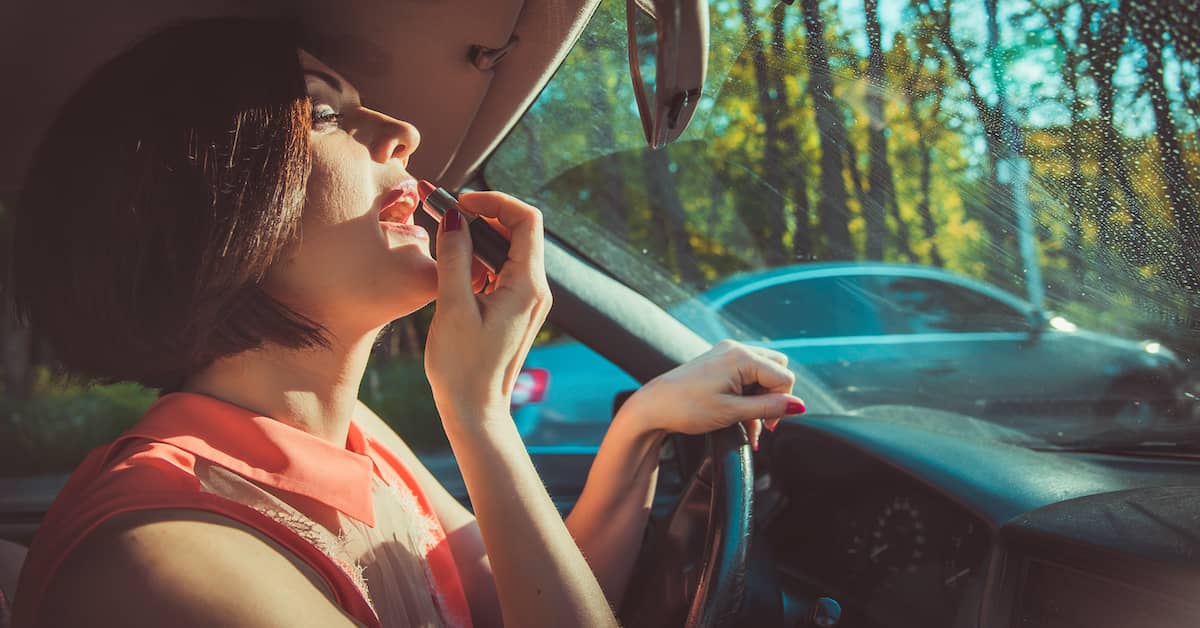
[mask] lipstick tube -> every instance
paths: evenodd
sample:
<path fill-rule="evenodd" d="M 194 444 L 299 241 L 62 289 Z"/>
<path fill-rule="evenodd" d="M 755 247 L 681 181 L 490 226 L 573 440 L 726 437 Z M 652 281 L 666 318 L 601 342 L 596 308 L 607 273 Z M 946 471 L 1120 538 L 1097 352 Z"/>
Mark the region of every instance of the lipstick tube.
<path fill-rule="evenodd" d="M 435 187 L 429 182 L 423 180 L 418 183 L 422 193 L 421 210 L 440 224 L 447 209 L 454 208 L 459 210 L 471 234 L 474 257 L 494 274 L 498 274 L 508 257 L 510 241 L 494 229 L 487 222 L 464 210 L 459 206 L 456 198 L 443 188 Z"/>

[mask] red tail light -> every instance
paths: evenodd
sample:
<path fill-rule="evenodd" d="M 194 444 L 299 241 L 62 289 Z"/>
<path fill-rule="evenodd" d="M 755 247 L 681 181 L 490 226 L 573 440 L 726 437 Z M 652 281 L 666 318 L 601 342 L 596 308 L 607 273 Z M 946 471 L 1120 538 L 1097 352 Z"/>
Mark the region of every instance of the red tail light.
<path fill-rule="evenodd" d="M 548 388 L 549 376 L 549 370 L 541 368 L 523 368 L 519 374 L 514 387 L 511 399 L 511 407 L 516 408 L 531 403 L 541 402 L 544 398 Z"/>

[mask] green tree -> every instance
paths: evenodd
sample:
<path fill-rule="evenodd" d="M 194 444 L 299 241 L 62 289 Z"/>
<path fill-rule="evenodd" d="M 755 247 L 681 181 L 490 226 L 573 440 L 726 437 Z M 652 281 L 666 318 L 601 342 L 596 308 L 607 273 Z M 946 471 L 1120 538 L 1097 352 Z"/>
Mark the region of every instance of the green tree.
<path fill-rule="evenodd" d="M 739 9 L 747 39 L 754 70 L 758 112 L 764 126 L 762 137 L 763 153 L 761 160 L 761 174 L 770 193 L 785 189 L 783 170 L 784 160 L 781 151 L 782 144 L 779 117 L 786 114 L 777 95 L 772 95 L 773 81 L 769 74 L 770 64 L 765 51 L 762 35 L 750 0 L 739 0 Z M 785 196 L 778 193 L 761 194 L 763 202 L 745 208 L 756 215 L 750 218 L 756 225 L 754 235 L 768 264 L 773 266 L 785 263 L 787 259 L 783 238 L 785 234 Z"/>
<path fill-rule="evenodd" d="M 849 143 L 842 113 L 835 95 L 833 79 L 825 37 L 825 23 L 818 0 L 800 0 L 807 34 L 806 49 L 809 74 L 808 89 L 815 113 L 816 127 L 821 148 L 819 186 L 817 211 L 829 258 L 834 259 L 854 259 L 855 253 L 850 238 L 848 223 L 849 212 L 843 170 L 846 162 L 844 149 Z"/>
<path fill-rule="evenodd" d="M 917 173 L 918 185 L 916 212 L 920 220 L 921 232 L 929 247 L 928 262 L 941 268 L 945 263 L 936 241 L 938 229 L 932 210 L 934 145 L 944 133 L 944 126 L 940 120 L 947 78 L 945 60 L 934 51 L 930 37 L 931 29 L 918 27 L 915 34 L 915 44 L 912 52 L 904 34 L 898 32 L 893 44 L 898 70 L 897 75 L 905 89 L 900 90 L 904 103 L 904 109 L 915 136 L 918 161 Z M 931 71 L 926 65 L 932 59 L 936 69 Z"/>
<path fill-rule="evenodd" d="M 789 195 L 793 202 L 792 255 L 794 259 L 810 259 L 813 255 L 813 245 L 810 224 L 812 211 L 808 189 L 809 181 L 808 162 L 800 136 L 806 129 L 804 116 L 799 113 L 804 109 L 805 91 L 797 89 L 793 97 L 787 78 L 799 79 L 800 68 L 792 68 L 791 45 L 788 41 L 786 23 L 788 4 L 780 2 L 772 9 L 771 20 L 773 62 L 776 72 L 771 75 L 771 90 L 780 106 L 788 109 L 780 126 L 780 140 L 789 163 L 786 169 Z"/>
<path fill-rule="evenodd" d="M 884 113 L 884 100 L 887 87 L 881 38 L 881 27 L 878 14 L 878 0 L 864 0 L 864 10 L 869 51 L 866 75 L 867 85 L 867 107 L 869 130 L 869 141 L 868 154 L 869 164 L 868 177 L 869 187 L 862 207 L 867 228 L 866 255 L 867 259 L 883 259 L 886 231 L 885 216 L 890 208 L 897 221 L 897 240 L 902 253 L 911 258 L 905 226 L 899 219 L 893 180 L 893 173 L 888 153 L 888 131 Z"/>
<path fill-rule="evenodd" d="M 1179 258 L 1186 270 L 1179 280 L 1186 289 L 1194 293 L 1200 293 L 1200 218 L 1197 214 L 1197 199 L 1194 187 L 1189 179 L 1167 88 L 1164 60 L 1169 42 L 1167 24 L 1171 21 L 1169 11 L 1175 8 L 1182 8 L 1181 3 L 1169 3 L 1162 5 L 1131 2 L 1133 32 L 1145 48 L 1142 70 L 1143 86 L 1149 97 L 1154 117 L 1154 134 L 1160 157 L 1167 205 L 1174 218 L 1180 237 Z"/>
<path fill-rule="evenodd" d="M 957 78 L 958 87 L 966 91 L 968 104 L 975 110 L 986 145 L 987 172 L 986 191 L 980 198 L 986 198 L 986 203 L 977 203 L 973 210 L 982 220 L 993 246 L 1010 251 L 1016 250 L 1013 226 L 1016 222 L 1013 191 L 1007 183 L 1000 181 L 999 162 L 1014 153 L 1023 153 L 1023 147 L 1015 135 L 1016 123 L 1010 119 L 1006 100 L 999 91 L 995 102 L 990 102 L 974 77 L 975 64 L 971 62 L 963 48 L 953 35 L 952 20 L 953 6 L 950 0 L 946 0 L 941 6 L 936 6 L 933 0 L 913 0 L 913 7 L 921 17 L 929 20 Z M 1001 73 L 997 71 L 998 59 L 997 7 L 996 0 L 984 0 L 988 27 L 987 58 L 991 64 L 993 79 L 998 91 L 1003 86 Z M 994 283 L 1004 284 L 1013 273 L 1008 257 L 1001 257 L 988 266 L 988 279 Z"/>

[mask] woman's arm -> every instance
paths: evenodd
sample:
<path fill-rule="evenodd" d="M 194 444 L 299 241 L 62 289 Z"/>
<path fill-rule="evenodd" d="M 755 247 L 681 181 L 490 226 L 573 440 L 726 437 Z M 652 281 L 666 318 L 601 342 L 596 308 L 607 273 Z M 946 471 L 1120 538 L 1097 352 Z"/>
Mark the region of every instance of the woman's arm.
<path fill-rule="evenodd" d="M 502 416 L 477 429 L 449 435 L 461 468 L 495 575 L 496 589 L 503 606 L 506 625 L 615 626 L 615 619 L 601 588 L 550 498 L 529 457 L 510 417 Z M 515 608 L 503 604 L 506 598 Z"/>
<path fill-rule="evenodd" d="M 356 418 L 360 427 L 384 445 L 401 460 L 417 482 L 428 499 L 439 521 L 444 528 L 471 611 L 473 625 L 479 628 L 501 625 L 500 605 L 492 570 L 478 525 L 473 514 L 451 495 L 408 446 L 377 414 L 360 401 Z"/>
<path fill-rule="evenodd" d="M 658 464 L 658 454 L 664 434 L 639 431 L 624 419 L 615 421 L 608 431 L 590 471 L 583 495 L 566 520 L 565 525 L 583 553 L 611 606 L 615 609 L 622 596 L 638 551 L 654 493 Z M 500 606 L 491 566 L 475 516 L 453 497 L 400 437 L 371 409 L 360 402 L 358 420 L 360 426 L 399 457 L 429 499 L 437 517 L 445 530 L 471 610 L 473 624 L 481 628 L 500 625 Z"/>
<path fill-rule="evenodd" d="M 425 350 L 426 374 L 475 511 L 475 520 L 487 554 L 503 619 L 509 625 L 616 625 L 609 601 L 621 599 L 638 549 L 653 492 L 661 434 L 672 432 L 700 434 L 745 420 L 755 441 L 761 424 L 755 417 L 779 418 L 801 403 L 789 394 L 794 380 L 782 354 L 725 342 L 708 353 L 650 382 L 628 401 L 601 451 L 568 527 L 559 516 L 524 447 L 509 413 L 512 386 L 549 308 L 550 296 L 543 267 L 543 240 L 540 211 L 501 193 L 474 193 L 459 200 L 466 208 L 495 221 L 513 237 L 509 258 L 486 295 L 477 295 L 473 287 L 470 231 L 449 227 L 458 224 L 457 212 L 448 212 L 438 232 L 438 298 Z M 766 393 L 745 398 L 743 390 L 759 387 Z M 580 548 L 594 559 L 589 566 Z"/>
<path fill-rule="evenodd" d="M 784 354 L 727 341 L 720 343 L 707 353 L 648 383 L 628 400 L 617 413 L 601 445 L 580 498 L 565 522 L 614 608 L 620 605 L 639 552 L 656 487 L 659 452 L 666 434 L 674 432 L 693 434 L 703 433 L 744 421 L 751 441 L 756 443 L 762 423 L 752 417 L 763 417 L 771 430 L 784 415 L 804 412 L 803 402 L 790 394 L 794 381 Z M 744 397 L 741 392 L 755 386 L 763 393 Z"/>
<path fill-rule="evenodd" d="M 482 533 L 475 516 L 453 497 L 396 433 L 372 411 L 360 402 L 358 418 L 361 427 L 396 454 L 412 474 L 430 501 L 435 513 L 445 530 L 471 610 L 473 624 L 480 627 L 501 626 L 501 609 L 496 583 Z M 516 494 L 511 494 L 501 500 L 508 509 L 518 502 Z M 546 493 L 540 478 L 536 478 L 537 492 Z M 532 535 L 521 534 L 524 539 L 533 539 Z M 553 515 L 558 518 L 557 511 Z"/>
<path fill-rule="evenodd" d="M 556 510 L 530 460 L 509 413 L 511 391 L 526 354 L 549 309 L 550 299 L 543 266 L 543 240 L 540 211 L 505 195 L 485 192 L 463 195 L 459 202 L 468 210 L 498 221 L 513 237 L 508 259 L 486 296 L 474 294 L 470 236 L 455 211 L 447 211 L 438 234 L 438 298 L 425 350 L 426 370 L 442 422 L 461 469 L 493 573 L 505 625 L 605 626 L 617 623 L 601 589 Z"/>
<path fill-rule="evenodd" d="M 611 606 L 616 609 L 622 599 L 639 551 L 656 486 L 659 451 L 669 430 L 693 433 L 737 422 L 747 416 L 775 416 L 804 412 L 803 404 L 789 394 L 794 377 L 786 369 L 787 358 L 779 353 L 723 342 L 712 351 L 650 383 L 624 405 L 611 424 L 589 472 L 586 487 L 564 523 L 589 564 Z M 412 471 L 446 530 L 477 626 L 492 625 L 500 616 L 495 584 L 480 529 L 473 515 L 452 497 L 406 445 L 375 413 L 360 403 L 360 426 L 390 447 Z M 743 380 L 764 387 L 769 394 L 745 398 L 729 393 L 744 388 Z M 747 427 L 752 439 L 757 439 L 758 421 L 749 421 Z M 769 419 L 766 423 L 771 428 L 779 419 Z"/>
<path fill-rule="evenodd" d="M 638 554 L 654 496 L 657 481 L 659 452 L 666 436 L 666 432 L 646 429 L 636 423 L 636 417 L 619 413 L 608 430 L 590 469 L 585 487 L 565 523 L 583 554 L 587 559 L 611 606 L 618 609 Z"/>
<path fill-rule="evenodd" d="M 15 626 L 43 628 L 78 626 L 109 626 L 127 628 L 170 626 L 180 628 L 231 625 L 250 627 L 307 626 L 351 627 L 357 624 L 338 607 L 322 578 L 298 557 L 258 531 L 218 514 L 192 510 L 154 510 L 117 515 L 84 538 L 58 570 L 42 601 L 40 618 L 27 617 L 18 600 Z"/>

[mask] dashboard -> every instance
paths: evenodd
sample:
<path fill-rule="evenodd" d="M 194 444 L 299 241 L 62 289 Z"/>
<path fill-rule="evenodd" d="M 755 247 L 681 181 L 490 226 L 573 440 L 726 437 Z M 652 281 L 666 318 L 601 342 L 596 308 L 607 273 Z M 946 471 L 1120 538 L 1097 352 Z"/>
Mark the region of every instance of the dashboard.
<path fill-rule="evenodd" d="M 977 438 L 859 417 L 814 417 L 783 424 L 760 453 L 756 517 L 773 555 L 783 593 L 796 598 L 832 597 L 843 607 L 841 627 L 978 626 L 1124 626 L 1117 618 L 1153 617 L 1155 626 L 1200 625 L 1200 461 L 1143 459 L 1036 451 Z"/>
<path fill-rule="evenodd" d="M 783 573 L 795 588 L 816 590 L 839 601 L 847 611 L 843 626 L 886 625 L 889 618 L 906 618 L 906 625 L 952 625 L 966 595 L 977 590 L 993 534 L 985 522 L 917 483 L 887 472 L 873 472 L 853 475 L 826 486 L 822 494 L 814 492 L 789 502 L 773 521 L 771 541 Z"/>

